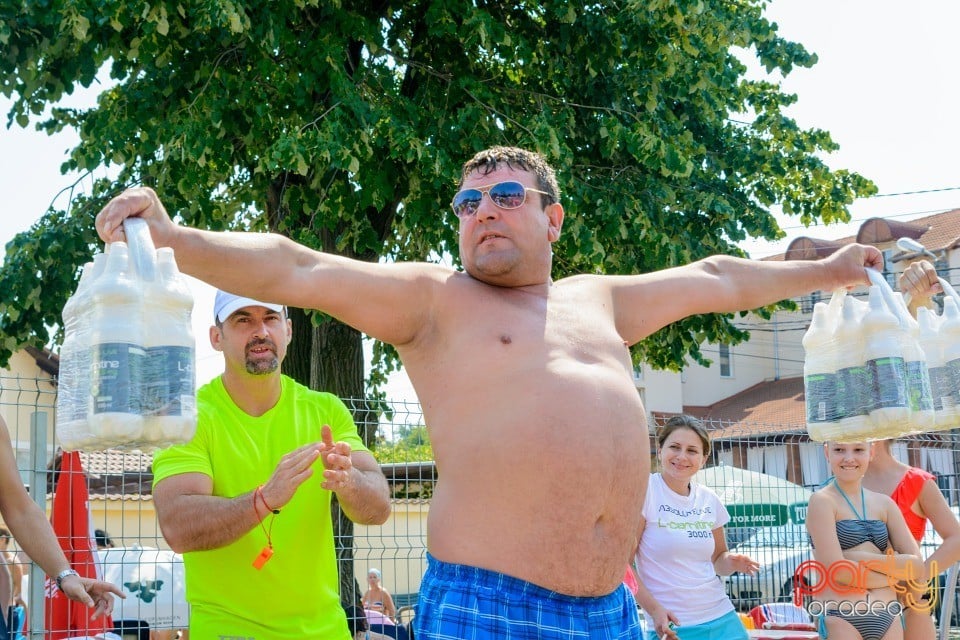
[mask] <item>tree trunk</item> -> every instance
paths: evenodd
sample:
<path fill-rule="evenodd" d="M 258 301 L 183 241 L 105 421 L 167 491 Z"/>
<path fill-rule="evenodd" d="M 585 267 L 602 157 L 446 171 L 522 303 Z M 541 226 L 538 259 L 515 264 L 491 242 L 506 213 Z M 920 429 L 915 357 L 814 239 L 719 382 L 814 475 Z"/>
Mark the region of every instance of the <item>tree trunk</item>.
<path fill-rule="evenodd" d="M 330 317 L 322 316 L 322 320 L 316 327 L 310 319 L 315 312 L 290 307 L 288 313 L 293 325 L 293 336 L 282 368 L 283 372 L 311 389 L 332 393 L 345 402 L 352 414 L 363 442 L 370 448 L 375 439 L 377 427 L 377 413 L 368 409 L 369 403 L 365 401 L 365 382 L 362 337 L 360 332 Z M 354 577 L 353 540 L 354 524 L 343 514 L 335 495 L 331 504 L 334 542 L 339 566 L 341 603 L 362 608 L 360 601 L 362 593 Z M 277 230 L 282 216 L 286 212 L 283 202 L 283 188 L 291 176 L 284 174 L 273 181 L 267 195 L 268 224 L 271 230 Z M 324 252 L 338 253 L 334 237 L 321 228 L 318 232 Z M 346 257 L 376 259 L 376 255 L 358 256 L 343 252 Z"/>
<path fill-rule="evenodd" d="M 318 326 L 314 326 L 305 310 L 292 308 L 288 311 L 293 325 L 293 338 L 283 365 L 284 373 L 313 389 L 333 393 L 343 400 L 351 411 L 362 439 L 367 446 L 371 445 L 376 435 L 376 414 L 368 409 L 364 397 L 364 361 L 361 334 L 352 328 L 328 317 Z M 333 532 L 340 576 L 341 604 L 361 607 L 360 600 L 362 593 L 354 575 L 353 541 L 354 525 L 341 511 L 335 495 L 332 504 Z"/>
<path fill-rule="evenodd" d="M 292 339 L 288 347 L 287 354 L 281 366 L 282 372 L 302 384 L 311 388 L 310 364 L 312 360 L 313 338 L 313 329 L 310 319 L 302 309 L 290 307 L 287 311 L 292 323 Z"/>

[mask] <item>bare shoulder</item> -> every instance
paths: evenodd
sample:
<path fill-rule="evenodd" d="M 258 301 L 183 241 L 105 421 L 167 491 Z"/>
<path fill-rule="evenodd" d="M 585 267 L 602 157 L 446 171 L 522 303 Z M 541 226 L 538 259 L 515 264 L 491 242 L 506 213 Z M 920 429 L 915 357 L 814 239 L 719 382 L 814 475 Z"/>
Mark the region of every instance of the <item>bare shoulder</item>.
<path fill-rule="evenodd" d="M 881 514 L 881 520 L 888 521 L 893 516 L 899 516 L 901 513 L 898 506 L 892 498 L 885 494 L 864 489 L 864 494 L 867 499 L 869 509 Z M 872 519 L 874 517 L 867 515 Z"/>
<path fill-rule="evenodd" d="M 445 265 L 427 262 L 411 261 L 406 262 L 387 263 L 380 266 L 391 269 L 402 277 L 412 279 L 431 280 L 440 283 L 447 281 L 450 278 L 463 273 L 453 268 Z"/>
<path fill-rule="evenodd" d="M 592 294 L 602 294 L 607 297 L 615 287 L 617 280 L 623 278 L 628 278 L 633 276 L 616 276 L 592 274 L 576 274 L 559 280 L 554 283 L 554 287 L 559 290 L 579 295 L 588 296 Z"/>
<path fill-rule="evenodd" d="M 822 512 L 827 509 L 834 510 L 835 502 L 834 498 L 826 486 L 813 492 L 808 501 L 808 515 L 811 510 L 815 510 Z"/>

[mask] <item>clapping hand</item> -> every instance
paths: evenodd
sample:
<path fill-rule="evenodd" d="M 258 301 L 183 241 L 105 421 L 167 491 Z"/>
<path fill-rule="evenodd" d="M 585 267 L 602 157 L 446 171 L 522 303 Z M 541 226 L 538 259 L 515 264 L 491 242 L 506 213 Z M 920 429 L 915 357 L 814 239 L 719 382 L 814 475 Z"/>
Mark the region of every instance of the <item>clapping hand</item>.
<path fill-rule="evenodd" d="M 350 484 L 353 467 L 350 444 L 343 442 L 334 442 L 330 425 L 324 425 L 321 432 L 322 438 L 322 444 L 320 450 L 320 457 L 325 469 L 323 473 L 324 480 L 321 486 L 325 489 L 335 491 L 345 488 Z"/>

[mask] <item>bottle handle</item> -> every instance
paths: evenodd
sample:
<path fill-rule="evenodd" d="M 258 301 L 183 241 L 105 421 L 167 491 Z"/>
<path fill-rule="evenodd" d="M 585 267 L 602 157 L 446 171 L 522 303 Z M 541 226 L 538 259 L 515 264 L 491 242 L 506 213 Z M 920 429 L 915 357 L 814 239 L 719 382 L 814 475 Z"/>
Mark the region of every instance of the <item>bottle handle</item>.
<path fill-rule="evenodd" d="M 887 307 L 897 318 L 901 325 L 908 325 L 911 320 L 908 309 L 893 295 L 893 291 L 889 284 L 880 272 L 871 268 L 864 268 L 872 285 L 877 286 Z"/>
<path fill-rule="evenodd" d="M 951 284 L 943 277 L 939 277 L 938 279 L 941 286 L 946 294 L 952 297 L 960 304 L 960 296 Z"/>
<path fill-rule="evenodd" d="M 134 266 L 139 278 L 146 281 L 153 281 L 156 277 L 156 251 L 146 221 L 141 218 L 130 217 L 123 220 L 124 232 L 126 236 L 130 259 L 130 263 Z"/>

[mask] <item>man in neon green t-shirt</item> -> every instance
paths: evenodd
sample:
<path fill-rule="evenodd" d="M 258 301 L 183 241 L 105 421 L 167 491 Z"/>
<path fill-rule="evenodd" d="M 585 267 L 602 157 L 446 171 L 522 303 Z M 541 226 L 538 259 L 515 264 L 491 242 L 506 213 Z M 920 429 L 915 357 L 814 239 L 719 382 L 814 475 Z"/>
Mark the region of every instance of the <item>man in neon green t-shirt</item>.
<path fill-rule="evenodd" d="M 215 325 L 210 328 L 211 345 L 224 354 L 225 372 L 198 391 L 198 429 L 193 441 L 158 452 L 154 459 L 154 501 L 163 535 L 174 550 L 184 554 L 188 600 L 191 605 L 190 636 L 196 640 L 242 637 L 246 640 L 275 640 L 313 638 L 349 640 L 350 635 L 340 602 L 330 506 L 334 492 L 345 514 L 356 523 L 383 524 L 390 512 L 387 483 L 371 453 L 364 447 L 347 407 L 333 394 L 314 392 L 279 373 L 292 333 L 283 307 L 218 291 L 215 303 Z"/>

